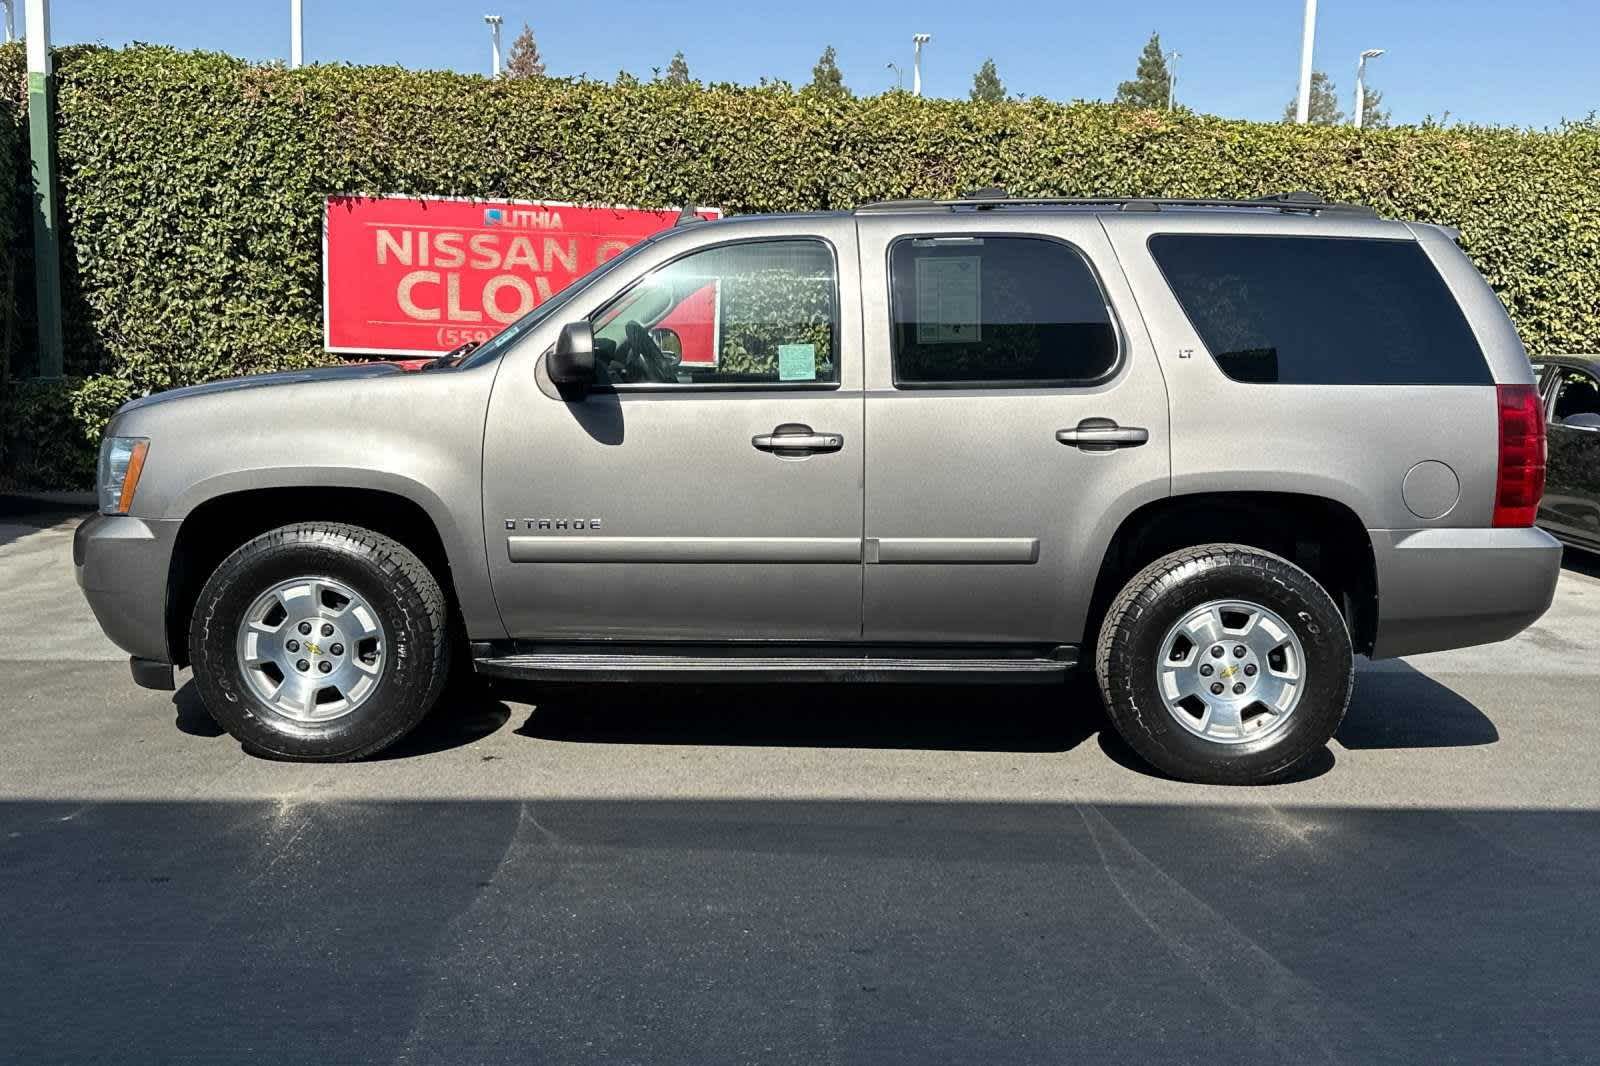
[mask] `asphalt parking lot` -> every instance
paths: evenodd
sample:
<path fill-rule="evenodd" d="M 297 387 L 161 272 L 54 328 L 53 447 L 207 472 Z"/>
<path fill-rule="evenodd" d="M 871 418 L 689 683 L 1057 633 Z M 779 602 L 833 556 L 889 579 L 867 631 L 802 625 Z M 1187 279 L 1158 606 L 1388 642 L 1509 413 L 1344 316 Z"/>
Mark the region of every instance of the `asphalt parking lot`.
<path fill-rule="evenodd" d="M 1548 617 L 1508 644 L 1360 666 L 1354 701 L 1334 744 L 1296 781 L 1252 790 L 1189 786 L 1149 774 L 1106 729 L 1092 688 L 628 687 L 524 689 L 441 710 L 387 757 L 359 765 L 306 766 L 253 759 L 209 721 L 189 685 L 165 694 L 134 688 L 122 654 L 102 638 L 71 578 L 71 516 L 15 509 L 0 520 L 0 1009 L 0 1061 L 761 1062 L 1591 1060 L 1600 1034 L 1600 926 L 1591 915 L 1600 857 L 1600 564 L 1573 559 Z"/>

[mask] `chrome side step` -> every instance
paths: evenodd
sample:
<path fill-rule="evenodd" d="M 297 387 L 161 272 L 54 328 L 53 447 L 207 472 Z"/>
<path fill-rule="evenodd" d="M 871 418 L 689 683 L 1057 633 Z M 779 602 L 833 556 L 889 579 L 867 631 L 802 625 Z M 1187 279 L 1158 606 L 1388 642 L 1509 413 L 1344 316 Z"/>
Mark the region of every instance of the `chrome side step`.
<path fill-rule="evenodd" d="M 502 679 L 532 681 L 625 681 L 702 683 L 739 682 L 887 682 L 990 683 L 1011 681 L 1033 683 L 1061 680 L 1078 662 L 1077 648 L 1066 646 L 1008 654 L 1006 649 L 843 649 L 836 647 L 814 650 L 762 647 L 627 650 L 559 648 L 506 650 L 479 646 L 475 648 L 474 663 L 479 674 Z"/>

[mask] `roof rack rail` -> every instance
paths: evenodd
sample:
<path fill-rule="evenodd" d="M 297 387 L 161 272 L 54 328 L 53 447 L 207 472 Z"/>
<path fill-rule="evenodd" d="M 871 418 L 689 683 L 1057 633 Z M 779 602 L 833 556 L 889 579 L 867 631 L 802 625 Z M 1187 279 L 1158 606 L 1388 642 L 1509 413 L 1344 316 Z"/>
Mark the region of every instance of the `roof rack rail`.
<path fill-rule="evenodd" d="M 988 210 L 1011 207 L 1060 207 L 1110 208 L 1127 212 L 1155 212 L 1167 208 L 1250 208 L 1308 214 L 1333 213 L 1365 217 L 1378 217 L 1374 209 L 1365 205 L 1326 201 L 1317 194 L 1301 191 L 1275 194 L 1252 199 L 1208 198 L 1114 197 L 1071 198 L 1067 197 L 1017 197 L 1006 195 L 1002 189 L 982 189 L 970 192 L 957 199 L 904 199 L 880 201 L 861 205 L 855 209 L 857 213 L 886 212 L 933 208 Z"/>

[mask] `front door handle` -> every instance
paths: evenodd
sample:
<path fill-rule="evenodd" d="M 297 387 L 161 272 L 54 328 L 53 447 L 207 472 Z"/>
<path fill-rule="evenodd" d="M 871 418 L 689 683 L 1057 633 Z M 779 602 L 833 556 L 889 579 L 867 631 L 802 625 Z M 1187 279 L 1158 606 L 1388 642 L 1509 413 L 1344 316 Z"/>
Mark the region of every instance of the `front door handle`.
<path fill-rule="evenodd" d="M 1054 438 L 1061 444 L 1076 447 L 1085 451 L 1106 451 L 1142 445 L 1149 441 L 1149 431 L 1143 427 L 1120 427 L 1114 420 L 1103 418 L 1082 419 L 1075 428 L 1058 430 Z"/>
<path fill-rule="evenodd" d="M 759 450 L 772 452 L 782 457 L 791 457 L 816 453 L 838 451 L 843 447 L 844 439 L 840 434 L 815 432 L 808 426 L 801 424 L 785 424 L 777 427 L 769 434 L 762 434 L 752 437 L 752 445 Z"/>

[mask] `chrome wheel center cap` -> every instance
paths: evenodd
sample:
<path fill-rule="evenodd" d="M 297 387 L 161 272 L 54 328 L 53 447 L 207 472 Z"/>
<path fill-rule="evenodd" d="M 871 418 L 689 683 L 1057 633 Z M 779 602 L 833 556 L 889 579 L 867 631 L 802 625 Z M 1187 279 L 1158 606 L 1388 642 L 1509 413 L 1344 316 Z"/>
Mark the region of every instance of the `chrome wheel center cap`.
<path fill-rule="evenodd" d="M 1297 635 L 1282 617 L 1262 605 L 1242 600 L 1217 600 L 1193 608 L 1169 630 L 1161 645 L 1161 658 L 1155 665 L 1157 687 L 1167 711 L 1183 729 L 1213 742 L 1232 744 L 1257 740 L 1281 729 L 1299 704 L 1305 685 L 1304 649 Z"/>
<path fill-rule="evenodd" d="M 345 716 L 369 699 L 381 680 L 388 640 L 376 612 L 354 589 L 332 578 L 309 576 L 281 581 L 259 595 L 240 622 L 236 644 L 239 670 L 254 694 L 277 714 L 296 723 L 317 724 Z"/>

